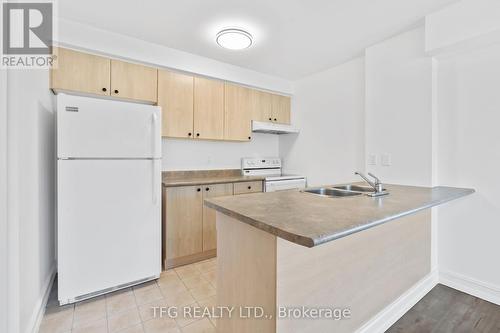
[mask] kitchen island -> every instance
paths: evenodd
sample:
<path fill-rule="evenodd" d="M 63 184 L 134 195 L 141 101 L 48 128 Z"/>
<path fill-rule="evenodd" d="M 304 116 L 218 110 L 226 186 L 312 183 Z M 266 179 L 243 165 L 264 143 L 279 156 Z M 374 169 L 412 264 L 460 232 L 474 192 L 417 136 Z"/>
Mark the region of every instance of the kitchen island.
<path fill-rule="evenodd" d="M 390 195 L 375 197 L 361 195 L 331 198 L 297 191 L 252 194 L 235 197 L 224 197 L 206 200 L 204 204 L 217 211 L 217 238 L 218 250 L 217 305 L 236 308 L 231 316 L 225 315 L 217 321 L 217 332 L 353 332 L 431 273 L 431 220 L 429 208 L 474 193 L 471 189 L 440 187 L 431 188 L 395 185 L 385 185 Z M 322 314 L 315 319 L 307 318 L 311 311 Z M 334 310 L 337 315 L 333 317 L 326 316 L 327 310 Z"/>

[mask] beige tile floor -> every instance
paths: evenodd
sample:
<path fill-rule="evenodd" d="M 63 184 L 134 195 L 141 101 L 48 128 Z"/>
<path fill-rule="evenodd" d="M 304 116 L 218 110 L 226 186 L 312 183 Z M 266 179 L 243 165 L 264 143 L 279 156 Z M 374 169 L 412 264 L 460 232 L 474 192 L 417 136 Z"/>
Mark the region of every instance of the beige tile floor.
<path fill-rule="evenodd" d="M 154 333 L 158 332 L 169 333 L 177 332 L 192 333 L 206 333 L 215 332 L 215 321 L 208 317 L 198 318 L 184 317 L 180 315 L 176 318 L 154 316 L 153 307 L 179 307 L 180 314 L 182 306 L 203 307 L 210 307 L 215 306 L 216 285 L 216 258 L 162 272 L 160 279 L 96 298 L 71 305 L 59 306 L 57 300 L 57 283 L 53 287 L 40 328 L 39 333 L 142 333 Z"/>

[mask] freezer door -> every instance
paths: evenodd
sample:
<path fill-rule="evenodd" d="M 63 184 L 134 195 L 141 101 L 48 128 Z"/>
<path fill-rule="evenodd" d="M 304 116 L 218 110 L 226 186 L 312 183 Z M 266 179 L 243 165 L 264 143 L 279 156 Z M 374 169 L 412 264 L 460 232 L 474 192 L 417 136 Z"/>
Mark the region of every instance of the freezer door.
<path fill-rule="evenodd" d="M 57 98 L 57 145 L 59 158 L 161 158 L 161 107 L 135 103 L 59 94 Z"/>
<path fill-rule="evenodd" d="M 161 181 L 160 160 L 58 160 L 58 253 L 59 301 L 64 304 L 86 295 L 98 293 L 144 279 L 158 277 L 161 271 Z"/>

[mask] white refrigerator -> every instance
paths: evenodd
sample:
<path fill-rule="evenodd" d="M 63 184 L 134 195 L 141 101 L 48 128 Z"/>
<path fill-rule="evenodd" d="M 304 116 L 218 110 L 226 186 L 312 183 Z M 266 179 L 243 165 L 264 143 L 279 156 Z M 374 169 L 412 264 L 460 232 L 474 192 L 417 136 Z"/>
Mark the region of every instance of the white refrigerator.
<path fill-rule="evenodd" d="M 134 103 L 59 94 L 57 98 L 57 172 L 58 296 L 60 305 L 71 303 L 157 278 L 161 271 L 161 111 L 159 107 Z"/>

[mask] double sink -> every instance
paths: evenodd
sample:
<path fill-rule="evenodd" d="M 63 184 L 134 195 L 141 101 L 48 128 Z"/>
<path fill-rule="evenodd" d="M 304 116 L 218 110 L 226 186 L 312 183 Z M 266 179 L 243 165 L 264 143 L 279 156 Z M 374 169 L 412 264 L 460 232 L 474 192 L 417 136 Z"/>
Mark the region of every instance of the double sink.
<path fill-rule="evenodd" d="M 350 184 L 346 185 L 342 185 L 329 187 L 311 188 L 303 190 L 301 192 L 327 197 L 344 197 L 357 196 L 365 194 L 369 196 L 376 196 L 388 194 L 388 192 L 384 189 L 379 193 L 375 192 L 374 188 L 370 187 Z"/>

